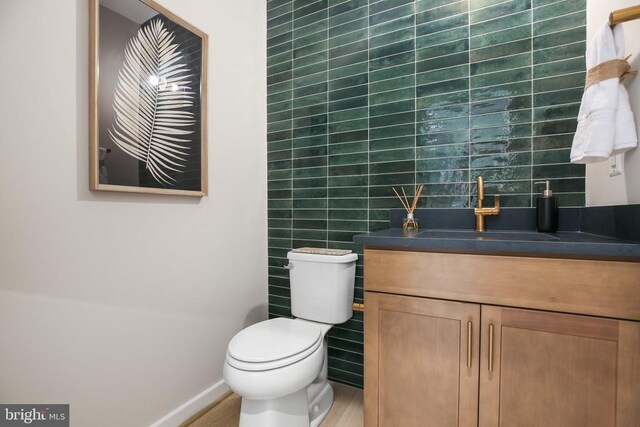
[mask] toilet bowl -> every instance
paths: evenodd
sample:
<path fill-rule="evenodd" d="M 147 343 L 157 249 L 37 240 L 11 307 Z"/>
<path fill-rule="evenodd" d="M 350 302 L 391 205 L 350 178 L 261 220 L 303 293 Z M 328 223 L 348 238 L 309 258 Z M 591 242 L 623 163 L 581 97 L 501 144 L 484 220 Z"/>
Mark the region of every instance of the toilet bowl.
<path fill-rule="evenodd" d="M 223 371 L 224 377 L 230 388 L 242 397 L 242 402 L 240 426 L 267 427 L 296 427 L 317 426 L 331 406 L 333 398 L 333 392 L 326 380 L 326 333 L 332 325 L 320 324 L 299 319 L 275 318 L 248 327 L 235 336 L 229 344 Z"/>
<path fill-rule="evenodd" d="M 289 263 L 286 267 L 291 270 L 291 306 L 295 319 L 275 318 L 254 324 L 237 333 L 229 344 L 223 369 L 224 378 L 230 388 L 242 397 L 240 427 L 317 427 L 329 411 L 333 402 L 333 391 L 327 380 L 327 333 L 333 324 L 344 322 L 351 317 L 355 274 L 356 254 L 333 255 L 288 252 Z"/>

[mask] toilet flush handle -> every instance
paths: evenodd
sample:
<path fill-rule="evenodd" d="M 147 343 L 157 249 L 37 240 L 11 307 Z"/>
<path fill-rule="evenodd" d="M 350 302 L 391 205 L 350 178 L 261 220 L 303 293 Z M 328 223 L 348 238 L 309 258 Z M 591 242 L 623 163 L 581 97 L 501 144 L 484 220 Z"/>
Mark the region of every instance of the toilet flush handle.
<path fill-rule="evenodd" d="M 294 266 L 292 263 L 289 263 L 283 266 L 285 269 L 292 270 Z"/>

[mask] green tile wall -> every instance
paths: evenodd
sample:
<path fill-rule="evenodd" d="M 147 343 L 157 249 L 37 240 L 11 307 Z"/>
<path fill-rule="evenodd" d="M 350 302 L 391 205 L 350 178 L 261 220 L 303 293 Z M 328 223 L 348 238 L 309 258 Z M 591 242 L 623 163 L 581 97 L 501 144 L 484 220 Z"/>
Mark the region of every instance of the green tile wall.
<path fill-rule="evenodd" d="M 268 0 L 267 70 L 268 88 L 269 316 L 291 316 L 286 254 L 292 247 L 308 246 L 351 249 L 361 254 L 363 249 L 352 244 L 354 234 L 386 228 L 389 208 L 400 207 L 390 188 L 404 186 L 412 195 L 415 184 L 426 184 L 420 207 L 472 207 L 475 203 L 477 175 L 484 176 L 488 194 L 501 194 L 503 207 L 530 207 L 541 189 L 532 182 L 550 178 L 563 206 L 584 206 L 584 166 L 569 164 L 569 155 L 584 79 L 586 0 L 319 0 Z M 329 331 L 329 372 L 332 379 L 362 387 L 363 361 L 363 317 L 357 313 L 352 320 Z M 362 300 L 362 259 L 358 261 L 355 300 Z"/>

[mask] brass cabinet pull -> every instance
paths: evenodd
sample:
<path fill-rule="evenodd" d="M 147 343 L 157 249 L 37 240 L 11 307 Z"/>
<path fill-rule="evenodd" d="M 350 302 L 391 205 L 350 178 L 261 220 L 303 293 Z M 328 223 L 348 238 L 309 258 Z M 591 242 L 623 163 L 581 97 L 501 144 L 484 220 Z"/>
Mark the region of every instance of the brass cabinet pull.
<path fill-rule="evenodd" d="M 488 368 L 489 372 L 493 372 L 493 352 L 494 330 L 494 326 L 493 324 L 489 324 L 489 349 L 488 364 Z"/>
<path fill-rule="evenodd" d="M 467 325 L 467 367 L 471 367 L 472 345 L 472 322 L 468 320 Z"/>

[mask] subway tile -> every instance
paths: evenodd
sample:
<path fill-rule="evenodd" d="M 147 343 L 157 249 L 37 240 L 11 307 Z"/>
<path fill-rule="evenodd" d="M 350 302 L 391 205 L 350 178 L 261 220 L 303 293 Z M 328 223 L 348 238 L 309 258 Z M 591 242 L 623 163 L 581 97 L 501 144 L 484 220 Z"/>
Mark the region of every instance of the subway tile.
<path fill-rule="evenodd" d="M 342 110 L 330 113 L 328 119 L 330 123 L 334 122 L 366 118 L 368 117 L 368 107 L 361 107 L 348 110 Z"/>
<path fill-rule="evenodd" d="M 320 53 L 323 53 L 325 54 L 318 57 L 322 58 L 322 60 L 326 60 L 326 53 L 324 53 L 327 49 L 328 47 L 328 43 L 326 39 L 319 42 L 310 44 L 297 48 L 293 49 L 293 56 L 294 60 L 299 60 L 299 58 L 307 57 L 307 56 Z M 295 61 L 293 65 L 297 67 L 305 65 L 304 63 L 300 63 L 300 61 Z M 312 62 L 317 62 L 316 60 Z"/>
<path fill-rule="evenodd" d="M 428 21 L 422 22 L 416 22 L 416 37 L 442 32 L 446 30 L 458 27 L 468 26 L 468 16 L 465 14 L 460 14 L 429 22 Z M 456 35 L 449 34 L 447 37 L 459 37 L 460 33 L 453 33 Z M 448 39 L 452 41 L 452 38 Z"/>
<path fill-rule="evenodd" d="M 415 137 L 412 135 L 408 135 L 406 136 L 393 138 L 379 139 L 371 139 L 369 142 L 369 149 L 371 152 L 391 150 L 394 149 L 398 149 L 413 148 L 415 144 Z"/>
<path fill-rule="evenodd" d="M 469 60 L 469 56 L 467 52 L 461 52 L 459 53 L 453 53 L 449 55 L 437 57 L 432 59 L 423 60 L 416 63 L 416 72 L 419 73 L 428 72 L 440 69 L 447 68 L 463 64 L 468 66 Z"/>
<path fill-rule="evenodd" d="M 531 93 L 531 81 L 520 81 L 522 82 L 500 84 L 495 86 L 489 86 L 471 90 L 470 93 L 471 100 L 474 101 L 498 99 L 506 97 L 515 97 L 525 95 Z M 527 75 L 529 72 L 523 74 Z"/>
<path fill-rule="evenodd" d="M 533 138 L 533 150 L 539 150 L 554 149 L 567 148 L 572 146 L 574 136 L 572 132 L 568 134 L 550 135 L 537 136 Z"/>
<path fill-rule="evenodd" d="M 409 63 L 413 63 L 415 60 L 415 53 L 416 52 L 412 51 L 407 52 L 399 53 L 377 59 L 369 60 L 369 71 L 374 71 L 383 69 L 389 67 L 393 67 L 404 64 Z"/>
<path fill-rule="evenodd" d="M 576 131 L 577 121 L 574 119 L 562 119 L 564 120 L 559 120 L 535 123 L 533 126 L 533 130 L 535 135 L 544 135 L 566 133 L 571 133 Z"/>
<path fill-rule="evenodd" d="M 533 179 L 552 179 L 557 178 L 580 177 L 584 177 L 585 173 L 585 165 L 581 164 L 558 164 L 556 165 L 541 165 L 533 166 Z"/>
<path fill-rule="evenodd" d="M 471 128 L 481 128 L 498 126 L 503 125 L 510 125 L 526 123 L 530 123 L 532 120 L 532 113 L 530 109 L 523 110 L 511 111 L 480 115 L 475 115 L 471 117 Z"/>
<path fill-rule="evenodd" d="M 417 99 L 416 104 L 416 109 L 429 108 L 433 108 L 453 105 L 463 103 L 469 103 L 469 91 L 463 90 L 462 91 L 440 94 L 436 94 Z"/>
<path fill-rule="evenodd" d="M 366 51 L 360 51 L 354 53 L 339 57 L 334 58 L 329 61 L 329 68 L 332 69 L 343 67 L 357 63 L 366 61 L 368 56 Z"/>
<path fill-rule="evenodd" d="M 373 71 L 369 72 L 369 81 L 373 83 L 378 81 L 390 79 L 403 76 L 410 76 L 414 75 L 415 71 L 415 63 L 410 63 L 408 64 L 394 66 Z"/>
<path fill-rule="evenodd" d="M 586 26 L 580 26 L 582 27 L 572 28 L 562 31 L 554 32 L 550 34 L 537 36 L 533 38 L 533 48 L 537 50 L 551 48 L 549 47 L 560 46 L 578 42 L 584 42 L 586 37 Z"/>
<path fill-rule="evenodd" d="M 531 54 L 528 52 L 505 57 L 492 59 L 471 64 L 470 69 L 471 75 L 485 74 L 489 73 L 492 75 L 500 71 L 508 70 L 507 73 L 511 70 L 529 66 L 531 65 Z"/>
<path fill-rule="evenodd" d="M 493 127 L 487 128 L 479 128 L 471 130 L 471 141 L 476 142 L 490 140 L 495 140 L 517 138 L 531 136 L 532 132 L 532 128 L 531 124 L 516 124 L 518 125 Z"/>
<path fill-rule="evenodd" d="M 369 31 L 365 28 L 339 36 L 329 39 L 329 49 L 339 48 L 341 46 L 362 40 L 367 41 L 368 32 Z M 333 57 L 334 55 L 330 55 Z"/>
<path fill-rule="evenodd" d="M 463 143 L 461 144 L 455 144 L 434 146 L 422 147 L 416 150 L 416 157 L 420 159 L 436 158 L 451 157 L 465 157 L 469 155 L 469 143 Z"/>
<path fill-rule="evenodd" d="M 415 89 L 412 87 L 402 89 L 398 89 L 385 92 L 375 93 L 369 95 L 369 104 L 372 105 L 404 100 L 408 99 L 412 99 L 415 95 Z"/>
<path fill-rule="evenodd" d="M 523 96 L 518 96 L 475 102 L 471 106 L 471 113 L 474 115 L 492 113 L 503 111 L 519 110 L 529 108 L 532 106 L 532 97 L 528 95 Z"/>
<path fill-rule="evenodd" d="M 425 172 L 421 172 L 417 173 L 417 182 L 424 184 L 435 184 L 439 183 L 442 184 L 454 182 L 469 182 L 469 171 L 466 169 L 462 170 L 449 170 L 443 171 Z"/>
<path fill-rule="evenodd" d="M 358 97 L 368 94 L 368 87 L 365 83 L 364 85 L 349 87 L 342 89 L 333 90 L 328 93 L 329 97 L 329 101 L 333 101 L 343 99 Z"/>
<path fill-rule="evenodd" d="M 475 34 L 470 40 L 470 49 L 476 49 L 485 48 L 485 47 L 518 41 L 523 39 L 527 40 L 531 38 L 531 27 L 530 23 L 526 23 L 523 25 L 512 27 L 506 27 L 505 29 L 486 34 Z"/>
<path fill-rule="evenodd" d="M 415 113 L 412 111 L 406 112 L 387 115 L 371 117 L 369 120 L 369 124 L 370 128 L 384 127 L 388 126 L 404 124 L 411 123 L 412 125 L 415 121 Z"/>
<path fill-rule="evenodd" d="M 368 69 L 368 63 L 365 61 L 352 64 L 348 64 L 338 68 L 330 69 L 328 73 L 328 78 L 330 81 L 344 77 L 363 73 L 367 73 Z M 368 78 L 371 80 L 371 77 Z"/>
<path fill-rule="evenodd" d="M 504 181 L 531 178 L 531 165 L 522 165 L 520 166 L 512 166 L 493 168 L 472 169 L 470 172 L 470 178 L 472 182 L 476 181 L 478 176 L 483 176 L 488 181 Z"/>
<path fill-rule="evenodd" d="M 369 18 L 369 26 L 374 26 L 389 21 L 410 15 L 414 14 L 413 2 L 407 2 L 410 3 L 395 8 L 383 11 L 379 13 L 371 12 Z M 397 0 L 388 0 L 390 2 Z M 385 2 L 378 2 L 381 3 L 387 3 Z"/>
<path fill-rule="evenodd" d="M 453 41 L 459 40 L 468 39 L 469 35 L 469 27 L 465 24 L 460 24 L 460 26 L 438 31 L 429 32 L 426 28 L 416 28 L 416 48 L 419 49 L 425 48 Z"/>
<path fill-rule="evenodd" d="M 329 37 L 331 38 L 335 37 L 358 30 L 367 28 L 368 20 L 367 16 L 339 25 L 329 28 Z"/>
<path fill-rule="evenodd" d="M 472 11 L 469 16 L 471 23 L 476 23 L 496 19 L 502 19 L 511 15 L 531 9 L 531 0 L 509 0 L 493 5 L 488 5 L 486 7 Z"/>
<path fill-rule="evenodd" d="M 573 89 L 568 89 L 548 92 L 544 92 L 539 94 L 535 94 L 533 98 L 535 107 L 548 106 L 580 102 L 584 91 L 583 88 L 575 88 Z"/>
<path fill-rule="evenodd" d="M 329 111 L 333 112 L 346 109 L 358 108 L 359 107 L 367 106 L 368 102 L 368 96 L 361 97 L 353 98 L 342 100 L 329 102 Z"/>
<path fill-rule="evenodd" d="M 430 96 L 438 94 L 442 94 L 464 90 L 469 89 L 469 79 L 465 78 L 458 79 L 424 85 L 416 87 L 416 97 Z"/>
<path fill-rule="evenodd" d="M 531 79 L 532 72 L 531 67 L 523 67 L 504 71 L 500 71 L 488 74 L 471 76 L 470 81 L 471 87 L 474 88 L 493 86 L 513 82 L 523 82 Z"/>
<path fill-rule="evenodd" d="M 412 29 L 413 31 L 415 20 L 414 14 L 409 16 L 383 23 L 374 27 L 368 27 L 369 37 L 374 38 L 388 33 L 392 33 L 399 30 L 408 29 Z"/>
<path fill-rule="evenodd" d="M 498 31 L 512 28 L 522 26 L 530 26 L 531 20 L 531 10 L 525 10 L 521 12 L 477 23 L 472 23 L 470 26 L 470 33 L 472 37 L 483 35 L 489 33 L 493 33 Z M 530 27 L 529 27 L 529 31 L 531 31 Z"/>
<path fill-rule="evenodd" d="M 577 57 L 583 57 L 586 49 L 586 45 L 584 41 L 570 44 L 539 50 L 533 52 L 533 62 L 537 64 L 567 59 Z"/>
<path fill-rule="evenodd" d="M 461 39 L 459 40 L 455 40 L 445 43 L 431 47 L 423 48 L 416 52 L 416 60 L 420 61 L 441 56 L 449 55 L 455 53 L 468 51 L 469 47 L 468 39 Z M 467 62 L 469 59 L 467 57 Z"/>
<path fill-rule="evenodd" d="M 389 209 L 400 205 L 390 186 L 413 188 L 417 182 L 428 185 L 419 206 L 468 208 L 476 203 L 475 180 L 479 174 L 485 178 L 487 195 L 502 194 L 502 206 L 530 206 L 540 189 L 533 187 L 532 180 L 552 179 L 562 206 L 584 205 L 584 166 L 567 163 L 584 83 L 585 0 L 379 0 L 271 0 L 267 2 L 267 136 L 269 317 L 291 316 L 288 273 L 281 267 L 291 246 L 346 248 L 362 253 L 362 247 L 352 244 L 353 234 L 388 228 Z M 330 379 L 362 386 L 362 314 L 330 332 Z M 357 266 L 355 299 L 363 299 L 363 260 Z"/>
<path fill-rule="evenodd" d="M 359 40 L 349 44 L 344 44 L 340 46 L 330 50 L 330 59 L 332 59 L 348 55 L 352 55 L 358 52 L 365 51 L 368 47 L 368 40 Z M 354 58 L 358 58 L 355 55 Z"/>
<path fill-rule="evenodd" d="M 329 16 L 331 17 L 345 13 L 355 9 L 366 7 L 368 3 L 368 0 L 348 0 L 344 1 L 334 4 L 329 3 Z"/>
<path fill-rule="evenodd" d="M 531 50 L 531 39 L 527 38 L 511 42 L 499 44 L 472 50 L 470 53 L 470 60 L 473 62 L 478 62 L 490 59 L 513 55 Z"/>
<path fill-rule="evenodd" d="M 501 153 L 518 152 L 531 151 L 532 147 L 532 139 L 527 137 L 523 138 L 516 138 L 499 140 L 495 140 L 475 142 L 470 145 L 470 153 L 473 155 L 479 155 Z"/>
<path fill-rule="evenodd" d="M 397 113 L 408 111 L 413 111 L 415 107 L 415 101 L 412 99 L 408 99 L 410 100 L 396 102 L 377 105 L 371 105 L 369 108 L 369 115 L 372 117 L 382 115 Z"/>
<path fill-rule="evenodd" d="M 470 121 L 468 116 L 466 117 L 462 117 L 450 119 L 429 120 L 419 123 L 417 130 L 418 135 L 441 132 L 448 132 L 467 129 L 470 127 Z"/>
<path fill-rule="evenodd" d="M 547 34 L 573 28 L 581 27 L 586 25 L 586 15 L 585 10 L 581 11 L 555 18 L 533 23 L 533 35 L 536 36 Z"/>
<path fill-rule="evenodd" d="M 449 158 L 440 158 L 432 159 L 416 160 L 416 167 L 422 170 L 436 171 L 441 170 L 469 169 L 469 157 L 451 157 Z"/>
<path fill-rule="evenodd" d="M 521 166 L 531 165 L 531 152 L 522 152 L 520 153 L 503 153 L 486 155 L 474 156 L 471 159 L 470 163 L 471 169 L 493 168 L 498 167 Z"/>
<path fill-rule="evenodd" d="M 586 10 L 586 0 L 564 0 L 562 1 L 558 1 L 552 4 L 546 6 L 538 7 L 534 10 L 534 14 L 533 16 L 535 21 L 540 21 L 564 15 L 572 13 L 578 10 Z"/>
<path fill-rule="evenodd" d="M 366 119 L 362 119 L 358 120 L 353 120 L 345 121 L 334 123 L 330 123 L 328 129 L 328 133 L 335 133 L 368 129 L 369 125 L 369 121 Z"/>
<path fill-rule="evenodd" d="M 383 92 L 405 88 L 415 86 L 415 75 L 409 75 L 396 78 L 389 79 L 377 82 L 370 83 L 369 88 L 369 93 L 373 94 L 376 93 Z"/>
<path fill-rule="evenodd" d="M 414 35 L 414 29 L 411 27 L 403 29 L 393 32 L 384 34 L 380 36 L 376 37 L 371 37 L 369 40 L 369 47 L 373 49 L 399 42 L 404 41 L 413 41 Z"/>
<path fill-rule="evenodd" d="M 415 124 L 411 123 L 378 128 L 374 128 L 370 129 L 369 134 L 371 139 L 386 138 L 397 137 L 411 135 L 415 135 Z"/>
<path fill-rule="evenodd" d="M 391 9 L 401 6 L 406 5 L 413 3 L 413 0 L 384 0 L 386 1 L 370 2 L 369 10 L 371 15 L 375 14 Z"/>
<path fill-rule="evenodd" d="M 462 15 L 466 17 L 466 13 L 468 9 L 468 2 L 465 0 L 454 2 L 438 7 L 434 7 L 416 14 L 416 23 L 417 25 L 438 20 L 457 15 Z"/>
<path fill-rule="evenodd" d="M 304 36 L 296 35 L 297 36 L 293 41 L 293 48 L 296 49 L 302 48 L 302 47 L 319 43 L 319 42 L 326 41 L 327 37 L 326 30 L 322 28 L 320 31 Z"/>
<path fill-rule="evenodd" d="M 413 161 L 416 156 L 415 150 L 412 148 L 405 149 L 399 149 L 391 150 L 377 151 L 370 153 L 369 158 L 369 162 L 372 163 L 390 162 L 399 161 Z"/>
<path fill-rule="evenodd" d="M 537 151 L 533 153 L 533 165 L 553 164 L 566 163 L 570 163 L 570 149 L 560 149 L 556 150 L 549 150 Z"/>
<path fill-rule="evenodd" d="M 329 17 L 329 26 L 334 27 L 349 23 L 349 22 L 365 18 L 365 20 L 368 16 L 366 7 L 353 8 L 353 9 L 337 15 L 333 15 Z"/>
<path fill-rule="evenodd" d="M 576 72 L 569 74 L 545 78 L 535 79 L 533 82 L 533 89 L 536 93 L 556 90 L 570 88 L 583 88 L 585 83 L 585 71 L 580 72 Z"/>
<path fill-rule="evenodd" d="M 432 133 L 421 135 L 416 136 L 416 145 L 419 146 L 431 145 L 452 144 L 463 142 L 468 142 L 470 138 L 468 130 L 463 130 L 459 131 L 453 131 L 437 133 Z"/>

